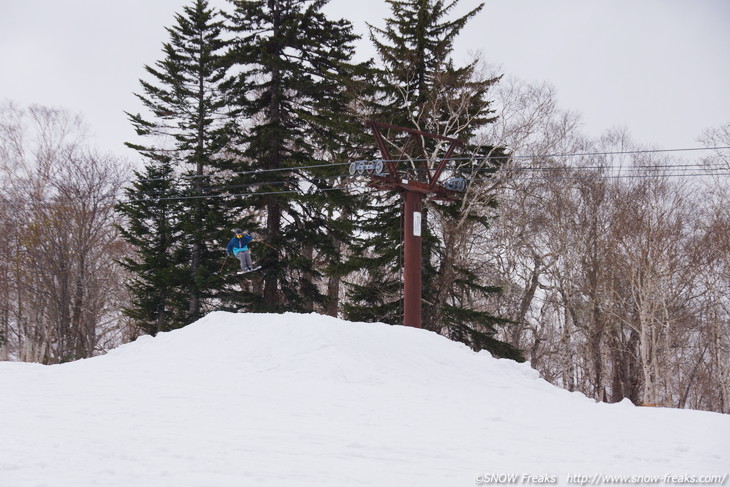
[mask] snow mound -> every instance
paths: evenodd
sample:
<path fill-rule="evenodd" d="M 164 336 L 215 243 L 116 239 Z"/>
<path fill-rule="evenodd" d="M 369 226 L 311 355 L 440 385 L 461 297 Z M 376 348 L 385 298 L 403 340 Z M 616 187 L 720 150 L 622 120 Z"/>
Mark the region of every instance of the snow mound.
<path fill-rule="evenodd" d="M 238 314 L 215 312 L 183 329 L 137 340 L 102 357 L 49 367 L 32 364 L 0 363 L 0 486 L 204 486 L 305 485 L 450 486 L 484 484 L 516 478 L 519 484 L 569 484 L 593 476 L 628 475 L 638 484 L 652 476 L 668 483 L 672 476 L 724 476 L 730 468 L 730 417 L 721 414 L 602 404 L 551 386 L 526 364 L 497 359 L 423 330 L 380 324 L 353 323 L 313 314 Z"/>

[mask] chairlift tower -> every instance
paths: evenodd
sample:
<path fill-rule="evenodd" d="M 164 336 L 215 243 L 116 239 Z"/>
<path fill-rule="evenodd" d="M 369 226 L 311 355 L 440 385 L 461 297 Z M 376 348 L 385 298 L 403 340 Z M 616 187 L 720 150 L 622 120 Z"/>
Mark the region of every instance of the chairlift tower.
<path fill-rule="evenodd" d="M 422 210 L 424 198 L 451 200 L 455 198 L 456 191 L 463 191 L 465 187 L 465 180 L 440 181 L 443 172 L 455 149 L 463 145 L 460 140 L 408 128 L 367 120 L 366 124 L 371 130 L 383 159 L 365 166 L 351 166 L 350 172 L 362 174 L 365 170 L 370 174 L 371 180 L 369 186 L 383 191 L 395 191 L 404 194 L 403 242 L 404 248 L 403 275 L 404 310 L 403 325 L 422 328 Z M 398 159 L 393 159 L 381 130 L 407 134 L 407 140 Z M 430 167 L 423 143 L 424 139 L 433 139 L 447 143 L 448 147 L 443 157 L 433 160 L 435 167 Z M 409 149 L 415 149 L 419 154 L 417 159 L 408 159 L 413 163 L 422 163 L 424 176 L 409 177 L 409 172 L 400 168 Z"/>

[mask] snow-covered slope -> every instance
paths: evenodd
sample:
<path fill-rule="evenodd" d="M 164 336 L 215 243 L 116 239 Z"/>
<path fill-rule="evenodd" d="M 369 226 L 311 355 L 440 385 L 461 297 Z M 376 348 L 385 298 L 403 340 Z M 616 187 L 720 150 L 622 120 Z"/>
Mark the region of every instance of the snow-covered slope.
<path fill-rule="evenodd" d="M 507 481 L 516 474 L 515 484 L 557 483 L 563 485 L 582 480 L 608 483 L 612 474 L 659 477 L 654 485 L 672 483 L 671 477 L 725 475 L 730 471 L 730 417 L 721 414 L 600 404 L 549 385 L 527 366 L 477 353 L 428 331 L 377 324 L 350 323 L 317 315 L 259 315 L 215 312 L 182 330 L 144 338 L 97 358 L 52 367 L 18 363 L 0 363 L 0 486 L 230 486 L 287 485 L 338 486 L 468 486 Z M 650 478 L 624 479 L 652 483 Z"/>

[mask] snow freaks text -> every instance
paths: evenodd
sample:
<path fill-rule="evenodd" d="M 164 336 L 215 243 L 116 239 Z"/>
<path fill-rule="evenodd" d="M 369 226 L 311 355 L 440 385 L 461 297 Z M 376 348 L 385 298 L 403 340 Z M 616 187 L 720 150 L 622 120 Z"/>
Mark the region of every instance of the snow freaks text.
<path fill-rule="evenodd" d="M 475 475 L 475 485 L 550 485 L 561 484 L 585 486 L 590 485 L 714 485 L 723 486 L 727 484 L 730 474 L 716 475 L 678 475 L 674 474 L 654 475 L 621 475 L 599 474 L 570 474 L 566 476 L 560 476 L 556 474 L 508 474 L 484 473 Z"/>

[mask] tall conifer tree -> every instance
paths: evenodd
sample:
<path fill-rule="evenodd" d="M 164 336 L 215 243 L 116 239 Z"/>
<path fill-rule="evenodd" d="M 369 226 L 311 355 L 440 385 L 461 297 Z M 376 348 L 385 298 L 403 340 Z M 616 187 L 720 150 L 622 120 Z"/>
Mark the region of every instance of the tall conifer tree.
<path fill-rule="evenodd" d="M 251 123 L 243 138 L 243 156 L 240 162 L 241 184 L 255 185 L 257 193 L 244 202 L 252 213 L 260 215 L 263 235 L 272 248 L 260 248 L 259 258 L 265 269 L 260 294 L 251 296 L 250 309 L 270 311 L 284 310 L 303 311 L 325 307 L 328 297 L 319 284 L 323 277 L 314 260 L 337 260 L 337 230 L 330 224 L 333 209 L 338 206 L 330 168 L 321 170 L 309 167 L 325 157 L 330 161 L 347 153 L 346 146 L 336 147 L 353 129 L 353 120 L 343 116 L 347 108 L 346 81 L 358 73 L 352 64 L 354 33 L 346 20 L 332 21 L 321 11 L 328 0 L 232 0 L 233 10 L 228 16 L 230 27 L 236 37 L 232 65 L 240 71 L 239 83 L 250 87 L 238 101 Z"/>
<path fill-rule="evenodd" d="M 120 263 L 132 275 L 127 285 L 131 295 L 131 305 L 123 311 L 145 332 L 153 335 L 182 326 L 186 317 L 185 308 L 185 297 L 181 289 L 184 278 L 180 248 L 181 232 L 179 200 L 170 199 L 176 197 L 177 191 L 173 183 L 174 175 L 169 159 L 163 156 L 156 157 L 149 153 L 144 172 L 135 172 L 136 179 L 132 186 L 125 190 L 126 202 L 117 205 L 117 211 L 125 216 L 125 225 L 120 228 L 121 235 L 136 251 L 135 256 L 122 259 Z"/>
<path fill-rule="evenodd" d="M 174 192 L 160 194 L 157 199 L 141 198 L 119 207 L 132 221 L 136 218 L 146 221 L 152 232 L 167 236 L 162 227 L 175 224 L 175 239 L 161 238 L 153 244 L 139 237 L 145 232 L 144 225 L 132 225 L 124 236 L 136 247 L 141 259 L 137 263 L 127 262 L 132 271 L 143 262 L 147 262 L 144 274 L 136 276 L 140 284 L 132 292 L 139 294 L 164 276 L 175 275 L 176 279 L 166 281 L 184 301 L 176 300 L 174 313 L 165 313 L 177 317 L 174 323 L 166 324 L 166 328 L 183 326 L 205 313 L 207 302 L 217 295 L 224 281 L 217 275 L 221 245 L 227 235 L 225 228 L 226 209 L 219 198 L 210 198 L 221 171 L 229 166 L 221 155 L 228 142 L 230 126 L 224 85 L 225 71 L 222 58 L 226 44 L 222 38 L 222 21 L 206 0 L 195 0 L 175 17 L 175 26 L 167 28 L 170 38 L 163 46 L 164 58 L 146 69 L 153 81 L 141 80 L 143 93 L 138 95 L 149 114 L 128 115 L 138 134 L 151 142 L 147 145 L 129 143 L 148 161 L 146 172 L 137 176 L 136 189 L 128 195 L 142 194 L 150 184 L 149 175 L 161 174 L 172 180 L 166 185 L 157 189 Z M 139 307 L 129 313 L 144 322 L 145 308 Z M 166 259 L 166 255 L 177 255 L 173 263 Z M 167 222 L 158 217 L 164 213 Z M 169 306 L 160 302 L 157 308 Z M 170 265 L 175 265 L 175 272 L 170 271 Z"/>
<path fill-rule="evenodd" d="M 451 58 L 454 41 L 466 24 L 483 8 L 483 3 L 457 19 L 448 18 L 459 1 L 427 0 L 386 0 L 390 6 L 392 15 L 381 29 L 371 26 L 371 38 L 378 52 L 380 63 L 379 85 L 383 88 L 373 107 L 373 117 L 380 121 L 462 140 L 468 142 L 479 129 L 494 120 L 486 92 L 499 78 L 479 79 L 476 75 L 476 63 L 456 68 Z M 459 299 L 466 293 L 487 296 L 496 289 L 479 283 L 474 273 L 467 268 L 457 268 L 447 259 L 450 249 L 444 247 L 445 237 L 434 225 L 430 216 L 435 212 L 459 218 L 459 205 L 427 202 L 423 211 L 423 271 L 424 327 L 437 330 L 477 348 L 487 348 L 503 356 L 520 357 L 518 352 L 493 338 L 495 327 L 505 321 L 469 308 L 468 300 Z M 391 229 L 400 227 L 401 201 L 387 196 L 373 201 L 373 216 L 361 227 L 379 238 L 379 246 L 374 246 L 366 240 L 361 241 L 368 279 L 365 285 L 352 286 L 348 315 L 353 318 L 367 318 L 391 321 L 396 311 L 400 311 L 400 296 L 392 292 L 402 277 L 398 274 L 401 236 Z M 422 138 L 423 150 L 431 159 L 427 164 L 432 164 L 446 149 L 433 139 Z M 437 283 L 444 277 L 442 273 L 460 273 L 455 286 L 446 293 L 438 290 Z M 476 155 L 501 154 L 501 150 L 493 147 L 470 148 Z M 418 164 L 412 162 L 410 178 L 424 178 L 426 173 L 418 171 Z M 422 151 L 418 150 L 401 154 L 407 158 L 423 158 Z M 472 163 L 461 163 L 458 171 L 470 172 Z"/>

